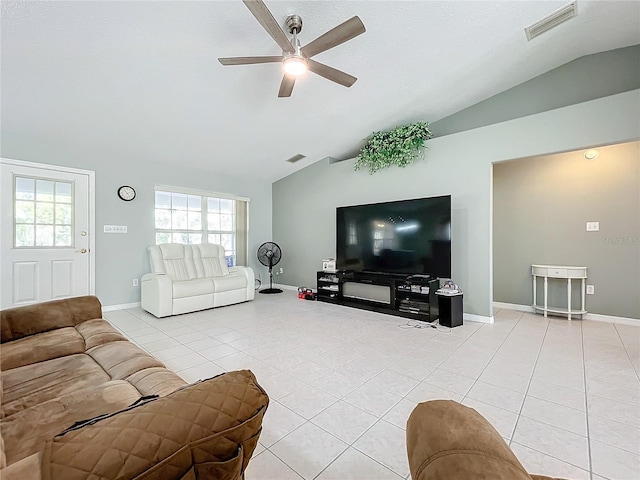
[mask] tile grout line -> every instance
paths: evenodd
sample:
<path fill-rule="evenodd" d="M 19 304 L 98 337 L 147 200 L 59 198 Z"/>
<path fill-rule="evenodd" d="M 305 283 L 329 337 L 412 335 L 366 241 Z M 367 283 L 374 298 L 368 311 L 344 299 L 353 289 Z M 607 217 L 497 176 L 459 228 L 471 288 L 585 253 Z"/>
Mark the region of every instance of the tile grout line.
<path fill-rule="evenodd" d="M 406 395 L 402 396 L 397 396 L 401 398 L 396 402 L 380 416 L 376 416 L 377 420 L 370 426 L 354 439 L 354 441 L 350 443 L 347 449 L 351 447 L 369 458 L 371 458 L 371 457 L 354 446 L 357 441 L 361 438 L 368 432 L 376 425 L 382 421 L 383 421 L 384 414 L 385 415 L 398 404 L 404 399 L 406 399 L 406 397 L 410 392 L 412 389 Z M 465 343 L 477 332 L 482 328 L 482 325 L 477 329 L 468 337 L 455 349 L 444 359 L 436 365 L 435 369 L 436 368 L 452 355 Z M 401 478 L 403 477 L 402 476 L 394 471 L 390 469 L 376 460 L 372 459 L 395 474 L 396 474 Z M 337 457 L 318 474 L 319 475 L 330 465 L 341 456 L 344 452 L 344 451 Z M 362 410 L 361 408 L 357 406 L 352 404 L 346 400 L 344 400 L 344 397 L 338 400 L 339 401 L 345 401 L 346 403 Z M 310 422 L 314 425 L 326 432 L 326 431 L 325 429 L 318 425 L 317 425 L 309 420 L 307 421 Z M 384 419 L 385 422 L 390 424 L 397 428 L 400 428 L 390 423 L 385 420 Z M 327 409 L 331 407 L 329 406 L 320 412 L 318 415 Z M 429 339 L 427 340 L 432 340 L 437 335 L 435 335 Z M 422 383 L 423 379 L 417 383 Z M 334 436 L 331 432 L 327 432 L 328 433 Z M 338 402 L 333 402 L 335 403 L 331 405 L 333 405 Z M 382 370 L 385 371 L 389 369 L 387 369 Z M 365 381 L 363 385 L 367 383 Z M 366 413 L 370 413 L 364 410 Z M 313 478 L 317 478 L 317 475 L 316 477 Z"/>
<path fill-rule="evenodd" d="M 382 421 L 384 421 L 395 427 L 396 426 L 392 424 L 383 419 L 384 415 L 385 415 L 393 408 L 404 399 L 406 399 L 408 394 L 414 389 L 411 389 L 408 393 L 401 397 L 400 400 L 388 409 L 385 412 L 382 416 L 378 417 L 378 420 L 375 422 L 353 441 L 349 446 L 353 448 L 370 458 L 365 452 L 363 452 L 353 445 L 376 425 Z M 444 359 L 437 363 L 435 367 L 431 373 L 434 371 L 448 359 L 466 343 L 478 332 L 479 332 L 484 325 L 481 325 L 448 355 Z M 500 344 L 487 364 L 490 362 L 497 353 L 503 344 L 509 336 L 515 327 L 519 323 L 521 316 Z M 425 381 L 428 376 L 424 379 L 418 382 L 419 384 Z M 477 379 L 475 379 L 473 383 L 471 389 L 475 383 L 476 383 Z M 395 473 L 402 478 L 402 476 L 391 470 L 394 474 Z M 436 336 L 432 336 L 429 340 L 432 340 Z M 383 467 L 388 468 L 384 464 Z M 381 463 L 374 460 L 376 459 L 372 459 L 378 463 Z"/>
<path fill-rule="evenodd" d="M 361 438 L 368 432 L 376 425 L 382 421 L 384 416 L 394 407 L 404 399 L 406 399 L 408 392 L 407 395 L 403 396 L 388 409 L 369 427 L 360 434 L 354 441 L 350 443 L 346 449 L 342 452 L 325 467 L 315 478 L 318 476 L 332 464 L 349 448 L 353 448 L 369 458 L 371 457 L 354 446 L 357 441 Z M 482 328 L 482 325 L 477 329 L 468 337 L 455 349 L 446 357 L 441 361 L 437 364 L 434 370 L 451 356 Z M 333 433 L 329 432 L 320 426 L 313 423 L 310 418 L 309 420 L 305 419 L 307 421 L 304 423 L 311 423 L 339 440 L 344 442 L 344 441 L 335 436 Z M 494 356 L 511 333 L 520 320 L 519 318 L 517 323 L 516 322 L 509 333 L 501 343 L 495 353 L 494 351 Z M 402 478 L 399 474 L 389 468 L 376 460 L 372 458 L 375 462 L 381 465 L 395 474 Z M 305 424 L 302 424 L 291 432 L 284 436 L 276 442 L 275 441 L 274 445 L 284 438 L 303 426 Z M 339 398 L 338 401 L 344 401 L 349 404 L 357 408 L 361 408 L 354 405 L 347 401 L 343 398 Z M 333 404 L 327 407 L 317 414 L 318 415 L 337 403 L 338 402 L 334 402 Z M 286 464 L 290 468 L 294 469 L 291 467 L 273 452 L 270 452 Z M 270 451 L 270 447 L 266 447 L 264 448 Z M 423 380 L 418 383 L 420 383 L 426 380 Z M 435 338 L 435 336 L 430 339 L 429 340 Z M 286 409 L 289 408 L 284 405 Z M 299 415 L 296 411 L 295 413 Z M 390 423 L 391 425 L 396 426 Z M 292 411 L 294 410 L 288 409 Z M 390 422 L 384 421 L 388 423 Z"/>
<path fill-rule="evenodd" d="M 274 452 L 273 452 L 269 449 L 271 448 L 265 447 L 265 451 L 269 451 L 269 453 L 270 453 L 280 461 L 292 471 L 302 480 L 304 480 L 304 477 L 300 474 L 291 466 L 287 463 Z M 265 452 L 260 452 L 263 453 Z"/>
<path fill-rule="evenodd" d="M 400 401 L 397 402 L 380 417 L 379 417 L 377 421 L 368 428 L 353 441 L 348 447 L 352 447 L 361 453 L 365 455 L 370 458 L 365 452 L 363 452 L 353 445 L 357 442 L 357 441 L 376 425 L 385 419 L 382 418 L 395 406 L 403 399 L 406 399 L 407 396 L 410 392 L 403 396 Z M 524 314 L 524 312 L 514 324 L 508 334 L 507 334 L 494 352 L 494 353 L 487 363 L 487 364 L 483 369 L 479 376 L 485 371 L 489 364 L 512 333 L 513 331 L 520 322 Z M 484 325 L 482 325 L 478 328 L 468 337 L 455 349 L 446 357 L 441 361 L 437 364 L 434 370 L 436 369 L 449 358 L 478 332 L 479 332 Z M 330 465 L 341 456 L 343 452 L 318 474 L 319 475 Z M 474 387 L 473 386 L 479 379 L 475 379 L 472 385 L 469 390 Z M 515 425 L 512 433 L 511 438 L 513 436 L 513 432 L 515 432 Z M 526 396 L 526 393 L 523 397 L 523 403 Z M 467 396 L 465 393 L 462 400 Z M 425 379 L 419 382 L 426 381 L 426 377 Z M 391 470 L 393 473 L 397 473 L 395 471 Z M 544 344 L 544 336 L 542 342 Z M 372 459 L 378 463 L 381 463 L 374 460 L 376 459 Z M 386 469 L 388 467 L 383 465 Z M 546 328 L 545 330 L 545 336 L 546 334 Z M 531 381 L 532 376 L 529 380 Z M 538 355 L 539 357 L 540 349 Z M 388 422 L 385 421 L 386 423 L 390 423 Z M 321 429 L 323 428 L 319 426 Z M 547 328 L 548 330 L 548 323 Z M 537 357 L 536 362 L 537 364 Z M 535 371 L 535 364 L 534 369 Z M 519 419 L 519 413 L 518 416 Z M 516 423 L 517 426 L 517 420 Z M 433 338 L 436 336 L 432 337 Z M 521 407 L 522 409 L 522 404 Z"/>
<path fill-rule="evenodd" d="M 616 324 L 613 324 L 614 329 L 616 332 L 624 350 L 635 373 L 639 381 L 640 381 L 640 377 L 638 372 L 636 369 L 636 367 L 631 359 L 631 355 L 630 355 L 625 343 L 624 342 Z"/>
<path fill-rule="evenodd" d="M 504 344 L 513 332 L 516 327 L 520 322 L 525 313 L 523 311 L 520 316 L 509 331 L 505 337 L 500 343 L 498 347 L 478 376 L 467 392 L 462 398 L 460 403 L 464 402 L 467 397 L 473 400 L 479 401 L 483 403 L 481 400 L 473 399 L 473 397 L 468 397 L 468 393 L 479 380 L 479 379 L 488 367 Z M 510 442 L 513 435 L 513 430 L 510 436 Z M 496 408 L 500 408 L 490 404 L 486 404 Z M 490 382 L 485 382 L 496 387 L 500 387 L 489 383 Z M 505 386 L 500 388 L 506 388 Z M 524 396 L 523 401 L 524 403 Z M 514 429 L 515 432 L 515 426 Z"/>
<path fill-rule="evenodd" d="M 529 389 L 539 360 L 550 325 L 549 319 L 546 319 L 546 326 L 543 337 L 538 350 L 534 364 L 524 395 L 523 401 L 520 407 L 512 433 L 509 444 L 509 447 L 513 441 L 518 424 L 521 417 L 524 406 Z"/>
<path fill-rule="evenodd" d="M 421 383 L 427 379 L 429 375 L 430 375 L 439 367 L 453 355 L 468 341 L 487 324 L 482 323 L 477 329 L 473 332 L 459 345 L 448 355 L 444 359 L 437 363 L 433 370 L 422 380 L 419 382 Z M 474 378 L 474 382 L 470 388 L 472 388 L 474 383 L 478 380 Z M 453 372 L 449 372 L 457 375 L 464 376 Z M 406 398 L 409 393 L 401 398 Z M 494 357 L 497 352 L 497 349 L 494 353 Z M 443 388 L 443 390 L 449 390 L 444 388 Z M 446 373 L 448 371 L 445 369 Z M 466 378 L 471 378 L 470 376 Z M 457 393 L 456 391 L 452 393 Z M 438 385 L 433 385 L 436 386 Z M 443 387 L 438 387 L 441 388 Z M 464 394 L 463 397 L 464 399 Z"/>
<path fill-rule="evenodd" d="M 493 354 L 489 360 L 467 392 L 463 395 L 462 402 L 468 397 L 468 393 L 479 380 L 482 375 L 488 367 L 504 344 L 512 333 L 513 331 L 520 322 L 524 313 L 524 311 L 518 319 L 514 324 L 511 329 L 505 337 L 500 343 L 498 347 Z M 500 386 L 491 384 L 488 382 L 484 382 L 499 388 Z M 505 387 L 501 387 L 506 389 L 511 390 Z M 474 398 L 470 397 L 468 398 L 472 399 Z M 475 400 L 479 401 L 481 400 L 474 399 Z"/>
<path fill-rule="evenodd" d="M 305 419 L 305 422 L 297 427 L 295 429 L 288 433 L 268 447 L 265 446 L 265 450 L 267 450 L 282 462 L 299 476 L 299 477 L 304 478 L 300 473 L 291 466 L 283 459 L 278 456 L 275 452 L 271 451 L 271 447 L 272 447 L 301 428 L 305 425 L 309 423 L 316 427 L 321 429 L 326 433 L 332 436 L 341 442 L 348 446 L 338 454 L 329 464 L 329 465 L 333 463 L 338 458 L 351 446 L 338 437 L 332 433 L 327 431 L 321 427 L 315 424 L 308 419 L 301 417 Z M 327 464 L 316 476 L 312 477 L 315 478 L 323 472 L 328 466 Z M 280 404 L 284 407 L 287 408 L 293 412 L 294 411 L 290 409 L 284 405 Z M 297 415 L 301 416 L 299 413 L 295 412 Z"/>
<path fill-rule="evenodd" d="M 593 480 L 593 467 L 591 449 L 591 439 L 589 429 L 589 413 L 588 402 L 586 370 L 585 353 L 584 330 L 583 325 L 584 324 L 580 323 L 581 340 L 582 352 L 583 374 L 583 379 L 585 386 L 585 415 L 587 438 L 587 450 L 589 462 L 589 476 L 590 480 Z"/>
<path fill-rule="evenodd" d="M 536 448 L 517 442 L 516 443 L 512 438 L 509 443 L 509 447 L 513 443 L 526 447 L 539 453 L 550 457 L 562 462 L 573 466 L 581 470 L 585 471 L 584 468 L 569 461 L 562 459 L 541 451 Z M 559 429 L 576 435 L 583 436 L 569 430 L 538 420 L 529 417 L 519 412 L 515 427 L 514 428 L 514 434 L 520 417 L 527 418 Z M 542 350 L 548 329 L 552 322 L 548 321 L 544 336 L 534 368 L 535 373 L 535 367 Z M 592 479 L 593 471 L 592 473 L 591 465 L 590 450 L 589 453 L 589 478 Z M 527 389 L 527 393 L 525 393 L 525 401 L 528 393 L 530 383 L 533 381 L 533 372 Z M 564 407 L 579 411 L 570 407 L 566 407 L 566 405 L 558 404 L 545 399 L 541 399 Z M 584 374 L 584 348 L 582 348 L 583 362 L 583 376 Z M 588 428 L 588 422 L 587 425 L 587 440 L 589 443 Z M 588 417 L 585 403 L 585 418 Z M 582 336 L 582 324 L 580 324 L 581 338 Z M 586 392 L 584 392 L 585 400 L 586 398 Z M 533 398 L 539 398 L 532 395 Z M 585 380 L 585 386 L 586 384 L 586 378 Z M 524 406 L 524 401 L 522 406 Z"/>
<path fill-rule="evenodd" d="M 401 478 L 403 478 L 402 476 L 393 470 L 354 446 L 355 442 L 358 440 L 375 425 L 383 419 L 381 417 L 368 428 L 350 444 L 348 444 L 348 447 L 343 451 L 334 459 L 317 474 L 314 478 L 314 480 L 316 479 L 326 470 L 342 456 L 349 448 L 353 448 L 355 450 L 394 474 Z M 327 432 L 325 429 L 318 425 L 314 424 L 326 432 L 331 434 L 331 432 Z"/>

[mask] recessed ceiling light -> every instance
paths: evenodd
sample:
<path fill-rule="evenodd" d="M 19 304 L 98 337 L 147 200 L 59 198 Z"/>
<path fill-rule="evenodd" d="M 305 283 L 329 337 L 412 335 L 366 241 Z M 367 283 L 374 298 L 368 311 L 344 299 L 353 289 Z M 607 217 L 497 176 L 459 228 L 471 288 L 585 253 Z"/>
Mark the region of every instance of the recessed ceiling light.
<path fill-rule="evenodd" d="M 585 151 L 584 155 L 585 159 L 592 160 L 598 157 L 599 153 L 598 151 L 594 149 L 590 149 L 590 150 Z"/>

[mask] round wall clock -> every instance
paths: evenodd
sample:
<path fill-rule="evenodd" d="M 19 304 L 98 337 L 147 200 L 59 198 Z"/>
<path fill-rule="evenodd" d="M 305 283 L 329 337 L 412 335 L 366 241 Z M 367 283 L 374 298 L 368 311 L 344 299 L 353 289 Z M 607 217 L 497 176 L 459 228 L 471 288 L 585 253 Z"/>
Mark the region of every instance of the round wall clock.
<path fill-rule="evenodd" d="M 129 186 L 120 186 L 117 191 L 118 197 L 124 201 L 131 201 L 136 197 L 136 193 L 133 187 Z"/>

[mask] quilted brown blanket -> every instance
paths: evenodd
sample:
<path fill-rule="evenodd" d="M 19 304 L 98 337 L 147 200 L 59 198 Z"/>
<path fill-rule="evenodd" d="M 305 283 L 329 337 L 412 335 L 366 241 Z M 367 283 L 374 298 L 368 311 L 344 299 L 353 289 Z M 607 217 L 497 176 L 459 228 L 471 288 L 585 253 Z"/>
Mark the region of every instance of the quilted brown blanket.
<path fill-rule="evenodd" d="M 268 396 L 257 383 L 251 371 L 243 370 L 229 373 L 185 387 L 169 395 L 112 415 L 80 428 L 60 435 L 47 442 L 41 458 L 42 478 L 46 480 L 63 479 L 127 480 L 132 479 L 192 480 L 199 479 L 233 480 L 240 479 L 257 444 L 263 417 L 268 405 Z"/>

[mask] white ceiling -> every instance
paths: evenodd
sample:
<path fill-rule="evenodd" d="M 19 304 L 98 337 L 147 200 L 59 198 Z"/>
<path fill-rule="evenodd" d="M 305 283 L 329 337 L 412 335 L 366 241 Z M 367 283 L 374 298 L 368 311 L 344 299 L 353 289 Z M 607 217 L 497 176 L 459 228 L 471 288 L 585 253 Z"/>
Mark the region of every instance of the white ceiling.
<path fill-rule="evenodd" d="M 297 81 L 291 98 L 276 98 L 282 74 L 278 64 L 223 67 L 216 59 L 221 56 L 278 55 L 282 52 L 240 1 L 32 2 L 2 0 L 2 130 L 45 142 L 55 141 L 58 157 L 78 152 L 107 151 L 119 158 L 173 162 L 232 175 L 249 174 L 272 182 L 326 156 L 346 157 L 374 130 L 383 130 L 408 121 L 423 120 L 433 122 L 581 56 L 640 43 L 640 1 L 579 1 L 577 17 L 529 43 L 522 29 L 569 2 L 562 1 L 265 1 L 276 19 L 283 24 L 287 14 L 299 14 L 305 23 L 300 38 L 303 45 L 354 15 L 360 16 L 368 32 L 313 58 L 359 77 L 355 85 L 347 89 L 311 73 Z M 308 157 L 294 165 L 284 161 L 298 152 Z"/>

